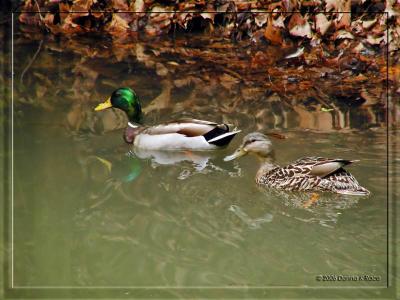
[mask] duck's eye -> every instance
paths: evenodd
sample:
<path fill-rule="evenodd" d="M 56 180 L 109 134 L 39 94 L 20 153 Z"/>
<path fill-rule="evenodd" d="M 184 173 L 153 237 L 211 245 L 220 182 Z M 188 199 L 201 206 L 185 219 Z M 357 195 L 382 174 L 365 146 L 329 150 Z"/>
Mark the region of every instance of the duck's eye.
<path fill-rule="evenodd" d="M 250 139 L 246 141 L 245 144 L 246 145 L 253 143 L 255 140 L 254 139 Z"/>

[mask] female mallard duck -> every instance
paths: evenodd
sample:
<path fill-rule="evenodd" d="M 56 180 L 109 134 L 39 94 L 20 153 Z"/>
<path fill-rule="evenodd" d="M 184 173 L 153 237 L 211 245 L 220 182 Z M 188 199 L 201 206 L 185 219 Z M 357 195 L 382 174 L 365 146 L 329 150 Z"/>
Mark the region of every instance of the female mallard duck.
<path fill-rule="evenodd" d="M 256 180 L 257 184 L 277 189 L 289 191 L 308 191 L 312 192 L 321 191 L 352 195 L 368 195 L 369 191 L 360 185 L 354 177 L 347 171 L 343 167 L 356 161 L 340 159 L 333 159 L 318 157 L 305 157 L 297 160 L 287 166 L 281 167 L 271 162 L 269 158 L 271 153 L 272 147 L 271 141 L 262 133 L 255 132 L 248 134 L 243 140 L 243 144 L 231 155 L 224 158 L 226 162 L 245 155 L 252 152 L 264 160 L 257 173 Z"/>
<path fill-rule="evenodd" d="M 143 126 L 139 124 L 142 116 L 141 107 L 139 100 L 135 92 L 129 88 L 119 88 L 113 92 L 111 96 L 103 103 L 99 104 L 95 109 L 97 111 L 113 107 L 124 111 L 128 117 L 129 122 L 124 134 L 124 140 L 128 143 L 132 144 L 136 147 L 151 150 L 210 150 L 219 148 L 227 145 L 240 130 L 233 130 L 232 132 L 227 124 L 220 124 L 203 120 L 191 119 L 181 119 L 176 121 L 172 121 L 154 126 Z"/>

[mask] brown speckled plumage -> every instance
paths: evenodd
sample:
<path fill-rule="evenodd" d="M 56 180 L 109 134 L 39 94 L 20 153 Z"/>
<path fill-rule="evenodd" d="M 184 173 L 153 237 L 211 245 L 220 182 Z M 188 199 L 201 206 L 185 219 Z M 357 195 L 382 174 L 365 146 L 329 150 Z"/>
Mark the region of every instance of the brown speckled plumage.
<path fill-rule="evenodd" d="M 359 184 L 353 175 L 352 175 L 342 167 L 355 162 L 350 160 L 325 158 L 321 157 L 306 157 L 299 159 L 288 165 L 281 167 L 270 162 L 272 144 L 269 139 L 263 134 L 255 132 L 249 134 L 245 137 L 241 146 L 231 155 L 224 159 L 228 161 L 250 153 L 253 153 L 262 158 L 263 162 L 258 171 L 256 177 L 257 184 L 280 190 L 289 191 L 304 191 L 315 192 L 319 191 L 330 192 L 353 195 L 368 195 L 370 192 Z"/>
<path fill-rule="evenodd" d="M 268 187 L 290 191 L 324 191 L 347 194 L 357 194 L 364 195 L 369 194 L 369 191 L 362 187 L 350 173 L 341 167 L 341 165 L 346 165 L 351 163 L 351 161 L 339 159 L 332 159 L 320 157 L 304 157 L 284 167 L 276 167 L 269 171 L 263 174 L 259 174 L 256 179 L 257 184 L 263 185 Z M 313 169 L 317 166 L 322 166 L 329 163 L 335 163 L 340 167 L 324 176 L 320 176 L 313 174 Z"/>

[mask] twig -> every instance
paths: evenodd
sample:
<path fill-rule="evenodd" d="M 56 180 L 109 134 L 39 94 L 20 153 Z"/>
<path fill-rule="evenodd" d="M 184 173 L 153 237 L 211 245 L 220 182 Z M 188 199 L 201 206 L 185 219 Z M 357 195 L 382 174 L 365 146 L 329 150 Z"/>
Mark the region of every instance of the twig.
<path fill-rule="evenodd" d="M 22 86 L 23 80 L 23 78 L 28 69 L 29 69 L 39 53 L 40 52 L 43 41 L 42 39 L 39 44 L 38 48 L 32 58 L 29 63 L 25 68 L 21 74 L 20 79 L 20 83 Z"/>
<path fill-rule="evenodd" d="M 40 7 L 37 1 L 38 0 L 34 0 L 38 10 L 38 14 L 41 22 L 44 26 L 47 32 L 49 32 L 49 29 L 48 29 L 43 17 L 41 14 Z"/>

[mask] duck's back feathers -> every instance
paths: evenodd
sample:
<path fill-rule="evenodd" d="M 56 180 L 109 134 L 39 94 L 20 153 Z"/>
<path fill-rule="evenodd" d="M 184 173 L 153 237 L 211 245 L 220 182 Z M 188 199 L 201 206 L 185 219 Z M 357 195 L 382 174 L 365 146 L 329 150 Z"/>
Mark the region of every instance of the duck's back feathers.
<path fill-rule="evenodd" d="M 342 159 L 335 159 L 319 157 L 305 157 L 295 161 L 291 165 L 295 170 L 300 168 L 303 174 L 307 174 L 321 177 L 325 177 L 329 175 L 343 167 L 357 161 L 346 160 Z"/>
<path fill-rule="evenodd" d="M 148 127 L 143 133 L 157 135 L 159 134 L 176 133 L 182 134 L 189 137 L 200 136 L 205 134 L 209 132 L 215 128 L 226 126 L 225 124 L 220 125 L 216 123 L 201 120 L 191 119 L 179 119 L 181 120 L 172 121 L 154 126 Z M 229 131 L 229 128 L 225 128 L 225 131 Z"/>

